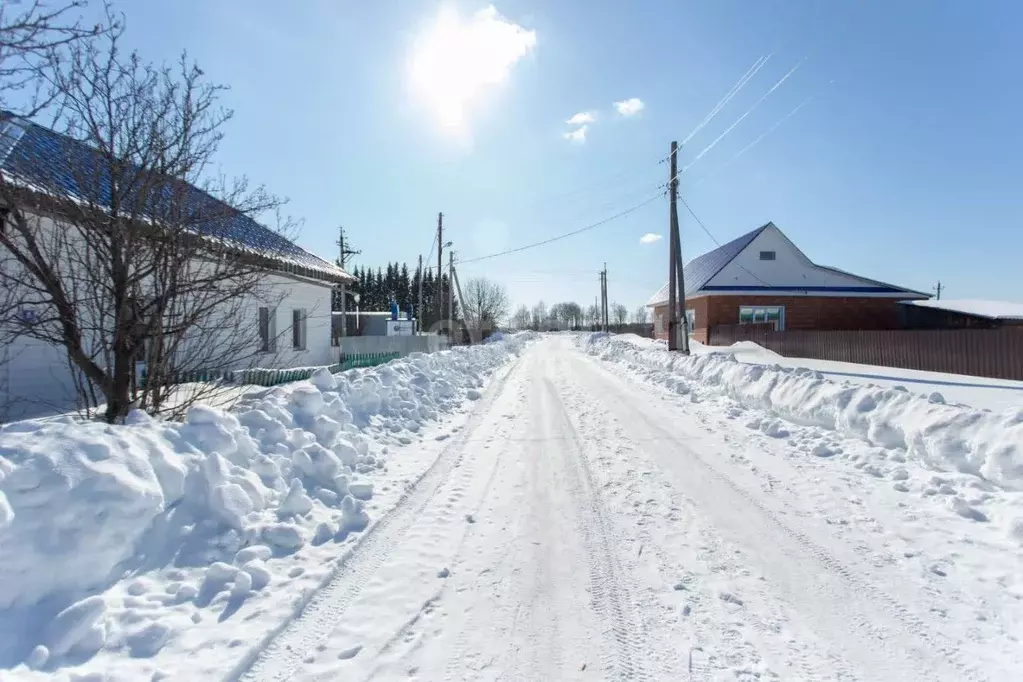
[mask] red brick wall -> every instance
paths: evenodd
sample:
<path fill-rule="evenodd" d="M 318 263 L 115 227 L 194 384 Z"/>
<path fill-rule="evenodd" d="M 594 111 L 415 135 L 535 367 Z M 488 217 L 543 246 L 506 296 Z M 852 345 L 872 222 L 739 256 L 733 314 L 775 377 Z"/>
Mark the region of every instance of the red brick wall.
<path fill-rule="evenodd" d="M 701 297 L 688 300 L 686 304 L 687 309 L 694 310 L 696 315 L 696 327 L 693 331 L 693 339 L 705 344 L 708 342 L 709 330 L 705 324 L 708 317 L 709 303 L 712 297 Z M 668 305 L 655 307 L 653 312 L 655 324 L 654 329 L 654 338 L 667 340 L 667 321 Z M 658 333 L 656 322 L 658 314 L 664 317 L 660 333 Z"/>
<path fill-rule="evenodd" d="M 707 344 L 710 327 L 718 325 L 733 325 L 739 323 L 739 307 L 745 305 L 785 307 L 785 329 L 790 330 L 872 330 L 895 329 L 900 328 L 900 299 L 882 298 L 850 297 L 750 296 L 701 296 L 687 301 L 687 307 L 696 311 L 696 324 L 694 339 Z M 654 334 L 659 338 L 667 338 L 667 305 L 654 309 L 654 315 L 664 315 L 665 323 L 660 334 Z"/>

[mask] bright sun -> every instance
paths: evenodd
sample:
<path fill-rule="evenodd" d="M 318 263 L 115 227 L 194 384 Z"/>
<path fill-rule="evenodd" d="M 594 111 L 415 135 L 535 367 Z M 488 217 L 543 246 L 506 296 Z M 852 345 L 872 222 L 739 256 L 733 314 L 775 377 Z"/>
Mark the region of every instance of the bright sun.
<path fill-rule="evenodd" d="M 532 50 L 536 43 L 536 33 L 503 18 L 492 5 L 464 20 L 452 7 L 443 8 L 436 22 L 428 28 L 416 43 L 411 60 L 411 78 L 414 89 L 433 109 L 441 124 L 447 129 L 461 130 L 465 129 L 468 104 L 487 86 L 501 83 L 515 64 Z"/>

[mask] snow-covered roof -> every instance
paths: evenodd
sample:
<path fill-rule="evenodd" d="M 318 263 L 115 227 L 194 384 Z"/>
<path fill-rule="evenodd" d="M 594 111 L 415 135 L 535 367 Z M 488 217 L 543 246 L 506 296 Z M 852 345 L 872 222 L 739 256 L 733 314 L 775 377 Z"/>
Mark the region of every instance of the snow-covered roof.
<path fill-rule="evenodd" d="M 84 189 L 80 185 L 82 177 L 97 178 L 99 193 L 110 193 L 109 182 L 99 170 L 103 163 L 97 151 L 88 144 L 5 112 L 0 112 L 0 170 L 8 179 L 40 192 L 63 196 L 78 200 L 97 193 L 95 188 Z M 330 281 L 343 282 L 354 281 L 354 277 L 335 264 L 311 254 L 284 237 L 190 183 L 180 183 L 185 189 L 187 206 L 198 215 L 210 215 L 210 221 L 194 225 L 204 236 L 229 242 L 245 252 L 265 257 L 284 266 L 297 266 Z M 94 201 L 103 197 L 90 196 Z M 172 184 L 173 180 L 168 183 L 168 193 Z"/>
<path fill-rule="evenodd" d="M 962 299 L 958 300 L 930 300 L 902 301 L 903 304 L 942 310 L 991 319 L 998 320 L 1023 320 L 1023 303 L 975 299 Z"/>

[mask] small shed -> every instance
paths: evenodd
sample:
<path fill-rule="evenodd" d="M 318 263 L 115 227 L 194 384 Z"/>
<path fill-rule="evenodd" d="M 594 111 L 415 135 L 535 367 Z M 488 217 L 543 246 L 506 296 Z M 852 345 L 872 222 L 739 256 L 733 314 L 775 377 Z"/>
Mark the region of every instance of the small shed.
<path fill-rule="evenodd" d="M 975 299 L 963 299 L 959 300 L 924 300 L 902 301 L 902 312 L 905 329 L 954 329 L 971 328 L 990 329 L 1014 326 L 1023 328 L 1023 303 Z"/>

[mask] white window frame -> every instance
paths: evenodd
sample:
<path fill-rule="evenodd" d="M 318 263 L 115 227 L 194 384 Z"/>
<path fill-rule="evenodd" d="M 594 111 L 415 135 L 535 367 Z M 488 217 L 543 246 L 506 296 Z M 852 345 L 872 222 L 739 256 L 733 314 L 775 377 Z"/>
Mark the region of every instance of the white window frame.
<path fill-rule="evenodd" d="M 265 306 L 260 306 L 257 311 L 257 321 L 260 347 L 259 352 L 264 353 L 270 353 L 275 352 L 276 346 L 276 308 Z M 266 329 L 263 328 L 263 311 L 266 311 Z"/>
<path fill-rule="evenodd" d="M 692 334 L 696 326 L 696 313 L 695 309 L 690 308 L 685 311 L 687 324 L 689 333 Z"/>
<path fill-rule="evenodd" d="M 663 318 L 664 316 L 660 313 L 655 313 L 655 334 L 659 335 L 663 333 Z"/>
<path fill-rule="evenodd" d="M 766 323 L 774 321 L 776 331 L 785 331 L 785 306 L 781 305 L 759 305 L 741 304 L 738 309 L 739 325 L 750 324 Z M 743 309 L 749 309 L 753 311 L 753 319 L 748 321 L 743 321 Z M 778 310 L 778 320 L 769 320 L 766 316 L 768 310 Z M 758 315 L 763 315 L 764 319 L 757 319 Z"/>
<path fill-rule="evenodd" d="M 305 309 L 296 308 L 292 310 L 292 350 L 303 351 L 307 350 L 307 323 L 308 315 Z"/>

